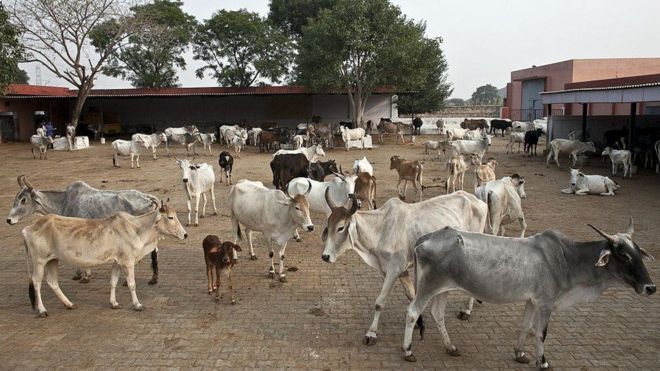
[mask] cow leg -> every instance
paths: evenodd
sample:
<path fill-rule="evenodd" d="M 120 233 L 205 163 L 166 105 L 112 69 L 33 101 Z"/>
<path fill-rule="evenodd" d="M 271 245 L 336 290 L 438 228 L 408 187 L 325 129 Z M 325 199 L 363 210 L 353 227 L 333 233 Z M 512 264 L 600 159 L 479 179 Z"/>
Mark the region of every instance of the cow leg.
<path fill-rule="evenodd" d="M 82 270 L 82 276 L 80 280 L 80 283 L 89 283 L 91 279 L 92 274 L 90 268 L 86 268 Z"/>
<path fill-rule="evenodd" d="M 202 209 L 201 216 L 199 217 L 204 218 L 205 216 L 205 212 L 207 201 L 207 197 L 205 192 L 201 193 L 201 197 L 203 200 L 202 205 Z"/>
<path fill-rule="evenodd" d="M 439 295 L 432 299 L 431 304 L 431 311 L 442 337 L 442 340 L 448 354 L 452 356 L 460 356 L 460 352 L 452 343 L 446 328 L 445 321 L 445 312 L 447 301 L 447 295 L 448 294 L 444 293 Z"/>
<path fill-rule="evenodd" d="M 216 199 L 214 189 L 214 184 L 211 184 L 210 190 L 212 203 L 213 203 L 214 214 L 212 215 L 217 216 L 218 214 L 218 212 L 216 204 Z"/>
<path fill-rule="evenodd" d="M 153 159 L 156 160 L 157 160 L 157 158 L 156 147 L 154 146 L 152 146 L 152 151 Z"/>
<path fill-rule="evenodd" d="M 134 310 L 139 311 L 143 311 L 144 307 L 139 301 L 136 294 L 136 287 L 135 278 L 134 265 L 129 265 L 125 268 L 127 272 L 127 283 L 131 294 Z"/>
<path fill-rule="evenodd" d="M 518 220 L 520 224 L 521 229 L 521 233 L 520 238 L 524 238 L 525 237 L 525 233 L 527 226 L 524 216 L 522 216 L 518 218 Z"/>
<path fill-rule="evenodd" d="M 405 200 L 406 199 L 407 189 L 408 180 L 404 180 L 404 184 L 403 195 L 402 200 Z"/>
<path fill-rule="evenodd" d="M 414 300 L 415 294 L 415 287 L 410 275 L 408 271 L 404 271 L 399 277 L 399 280 L 403 287 L 404 293 L 408 299 L 410 301 Z M 420 315 L 417 321 L 416 325 L 419 329 L 420 333 L 420 338 L 424 338 L 423 337 L 425 330 L 425 326 L 423 320 L 422 315 Z"/>
<path fill-rule="evenodd" d="M 301 242 L 302 241 L 297 228 L 294 231 L 294 233 L 292 237 L 294 239 L 298 242 Z"/>
<path fill-rule="evenodd" d="M 36 159 L 35 151 L 33 150 L 36 148 L 32 147 L 32 151 L 31 149 L 33 155 L 33 159 Z"/>
<path fill-rule="evenodd" d="M 282 282 L 287 282 L 284 271 L 285 250 L 287 245 L 286 243 L 280 248 L 279 255 L 279 281 Z"/>
<path fill-rule="evenodd" d="M 69 301 L 69 300 L 62 291 L 59 286 L 58 277 L 58 264 L 57 260 L 51 260 L 45 265 L 46 281 L 48 285 L 49 285 L 56 295 L 63 303 L 68 309 L 74 309 L 75 305 Z"/>
<path fill-rule="evenodd" d="M 272 239 L 269 238 L 269 255 L 270 261 L 269 274 L 269 278 L 274 278 L 275 274 L 274 263 L 274 256 L 273 243 Z"/>
<path fill-rule="evenodd" d="M 192 211 L 192 206 L 190 196 L 187 200 L 188 216 L 188 226 L 192 225 L 192 219 L 191 221 Z"/>
<path fill-rule="evenodd" d="M 34 270 L 32 274 L 32 283 L 34 291 L 36 303 L 36 308 L 39 313 L 39 317 L 45 317 L 48 315 L 46 309 L 43 304 L 41 294 L 41 284 L 43 279 L 44 273 L 44 265 L 39 262 L 34 262 Z M 34 307 L 34 300 L 33 302 L 33 309 Z"/>
<path fill-rule="evenodd" d="M 153 285 L 157 283 L 158 279 L 158 250 L 156 247 L 151 253 L 150 258 L 151 256 L 152 277 L 150 281 L 148 281 L 148 284 Z"/>
<path fill-rule="evenodd" d="M 253 245 L 252 235 L 250 230 L 246 230 L 247 237 L 250 251 L 250 259 L 253 260 L 257 260 L 257 258 L 254 252 Z"/>
<path fill-rule="evenodd" d="M 112 309 L 118 309 L 122 306 L 117 302 L 116 297 L 116 287 L 120 276 L 121 268 L 118 264 L 114 264 L 112 268 L 110 282 L 111 286 L 110 301 L 110 305 Z"/>
<path fill-rule="evenodd" d="M 536 320 L 535 337 L 536 335 L 536 366 L 540 369 L 548 369 L 549 365 L 545 358 L 544 351 L 544 342 L 546 338 L 548 325 L 551 313 L 551 308 L 542 307 L 537 311 Z"/>
<path fill-rule="evenodd" d="M 466 305 L 465 309 L 461 310 L 457 315 L 458 320 L 466 321 L 470 318 L 472 310 L 473 310 L 474 303 L 474 299 L 473 297 L 469 297 L 467 302 Z"/>
<path fill-rule="evenodd" d="M 216 294 L 215 296 L 215 300 L 218 301 L 222 298 L 222 296 L 220 292 L 221 280 L 221 275 L 222 271 L 221 267 L 219 265 L 215 266 L 215 290 Z"/>
<path fill-rule="evenodd" d="M 236 302 L 233 291 L 233 286 L 231 272 L 231 266 L 229 266 L 227 270 L 228 279 L 229 283 L 229 292 L 230 296 L 231 304 L 235 304 Z"/>
<path fill-rule="evenodd" d="M 380 293 L 375 302 L 375 314 L 371 325 L 363 340 L 363 344 L 368 345 L 374 345 L 377 340 L 377 335 L 380 315 L 386 299 L 390 292 L 396 279 L 400 276 L 401 272 L 394 267 L 390 266 L 386 273 Z"/>
<path fill-rule="evenodd" d="M 532 301 L 528 300 L 526 304 L 523 319 L 522 326 L 514 351 L 515 355 L 515 359 L 517 362 L 526 364 L 531 361 L 530 357 L 525 354 L 524 349 L 524 344 L 528 334 L 532 327 L 533 323 L 534 315 L 535 311 L 535 307 Z"/>
<path fill-rule="evenodd" d="M 140 155 L 138 154 L 135 155 L 136 159 L 136 164 L 137 168 L 140 168 L 140 162 L 139 164 Z"/>
<path fill-rule="evenodd" d="M 416 362 L 416 359 L 412 351 L 412 337 L 415 325 L 418 319 L 418 318 L 427 306 L 432 297 L 431 295 L 419 295 L 419 290 L 413 301 L 409 305 L 407 309 L 405 326 L 403 347 L 405 360 L 411 362 Z"/>
<path fill-rule="evenodd" d="M 400 177 L 399 180 L 397 184 L 397 191 L 400 199 L 401 197 L 402 199 L 400 188 L 401 181 L 402 181 Z"/>
<path fill-rule="evenodd" d="M 215 291 L 216 287 L 214 277 L 214 267 L 207 261 L 206 262 L 207 285 L 207 291 L 209 295 L 214 291 Z"/>

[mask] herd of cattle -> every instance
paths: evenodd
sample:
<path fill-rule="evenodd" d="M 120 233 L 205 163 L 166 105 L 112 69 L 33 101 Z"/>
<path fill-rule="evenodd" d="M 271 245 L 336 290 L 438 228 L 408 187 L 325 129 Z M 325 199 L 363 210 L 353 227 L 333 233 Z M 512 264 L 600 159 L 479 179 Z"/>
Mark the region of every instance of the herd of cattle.
<path fill-rule="evenodd" d="M 397 196 L 376 206 L 376 179 L 372 164 L 364 157 L 355 161 L 351 171 L 344 171 L 334 160 L 324 161 L 324 146 L 333 145 L 334 129 L 331 125 L 309 124 L 294 131 L 272 126 L 259 128 L 221 127 L 221 143 L 234 147 L 236 158 L 245 144 L 257 145 L 262 152 L 292 142 L 294 150 L 277 149 L 270 160 L 274 190 L 257 181 L 231 179 L 235 158 L 227 150 L 219 154 L 220 181 L 232 185 L 228 197 L 233 243 L 209 234 L 203 241 L 209 292 L 219 298 L 221 273 L 229 276 L 230 302 L 235 303 L 230 273 L 242 248 L 237 243 L 247 238 L 250 259 L 256 260 L 251 232 L 262 232 L 269 246 L 269 275 L 286 283 L 284 264 L 287 241 L 300 238 L 298 229 L 308 232 L 316 230 L 309 213 L 323 214 L 327 221 L 322 233 L 322 260 L 332 264 L 346 251 L 355 250 L 365 263 L 381 273 L 385 280 L 375 303 L 374 319 L 364 337 L 364 344 L 376 343 L 380 313 L 397 278 L 411 302 L 407 310 L 403 346 L 406 361 L 415 361 L 411 346 L 415 324 L 422 339 L 425 329 L 421 314 L 429 304 L 447 351 L 452 357 L 461 354 L 449 338 L 444 317 L 448 291 L 461 290 L 471 296 L 458 318 L 465 320 L 472 314 L 474 299 L 493 303 L 526 302 L 522 328 L 515 347 L 515 361 L 528 364 L 532 359 L 524 352 L 524 341 L 532 328 L 536 342 L 536 366 L 549 368 L 543 348 L 551 312 L 581 302 L 595 300 L 606 288 L 622 283 L 635 289 L 638 294 L 652 295 L 656 290 L 641 259 L 652 257 L 632 240 L 634 229 L 632 218 L 626 232 L 610 234 L 590 225 L 604 240 L 581 243 L 569 239 L 560 232 L 552 229 L 525 239 L 526 224 L 522 201 L 526 197 L 524 176 L 517 174 L 496 179 L 497 159 L 484 159 L 492 140 L 490 134 L 510 132 L 509 151 L 520 138 L 529 156 L 535 154 L 535 146 L 546 131 L 545 122 L 522 124 L 503 120 L 467 120 L 458 128 L 447 128 L 439 121 L 440 140 L 425 142 L 425 157 L 431 149 L 447 153 L 446 194 L 423 200 L 423 163 L 393 155 L 389 167 L 398 173 Z M 136 190 L 98 190 L 78 180 L 61 191 L 37 189 L 25 175 L 18 177 L 19 190 L 6 221 L 12 225 L 34 214 L 42 214 L 23 230 L 30 278 L 29 293 L 32 305 L 42 317 L 48 315 L 40 296 L 43 278 L 69 310 L 75 306 L 60 290 L 57 277 L 59 261 L 85 270 L 81 279 L 90 280 L 90 268 L 108 263 L 112 265 L 110 307 L 120 308 L 114 292 L 121 272 L 125 274 L 135 311 L 144 309 L 136 296 L 134 267 L 145 255 L 151 255 L 153 275 L 150 284 L 158 283 L 157 244 L 163 237 L 185 239 L 188 235 L 172 206 L 156 197 Z M 130 141 L 118 140 L 112 143 L 114 165 L 119 155 L 130 156 L 138 168 L 141 148 L 151 149 L 155 160 L 157 145 L 179 143 L 195 155 L 195 144 L 201 143 L 210 152 L 216 135 L 200 133 L 195 127 L 182 127 L 151 135 L 135 134 Z M 216 182 L 213 165 L 176 157 L 188 210 L 188 225 L 199 225 L 201 198 L 203 218 L 209 196 L 217 215 L 214 187 Z M 570 186 L 562 193 L 614 195 L 618 185 L 606 176 L 588 175 L 571 168 Z M 593 143 L 570 139 L 553 139 L 548 145 L 547 163 L 561 153 L 569 154 L 575 166 L 580 155 L 596 151 Z M 631 151 L 607 147 L 602 154 L 611 158 L 614 175 L 619 165 L 624 167 L 624 177 L 632 172 Z M 392 134 L 404 141 L 405 124 L 382 119 L 376 127 L 378 135 Z M 374 132 L 369 124 L 366 130 L 339 126 L 339 133 L 346 144 Z M 463 175 L 474 165 L 475 185 L 474 194 L 463 191 Z M 506 223 L 520 223 L 520 238 L 504 238 Z M 416 202 L 406 202 L 407 182 L 411 182 L 417 194 Z M 278 250 L 279 266 L 276 274 L 274 249 Z M 418 121 L 409 130 L 419 132 Z"/>

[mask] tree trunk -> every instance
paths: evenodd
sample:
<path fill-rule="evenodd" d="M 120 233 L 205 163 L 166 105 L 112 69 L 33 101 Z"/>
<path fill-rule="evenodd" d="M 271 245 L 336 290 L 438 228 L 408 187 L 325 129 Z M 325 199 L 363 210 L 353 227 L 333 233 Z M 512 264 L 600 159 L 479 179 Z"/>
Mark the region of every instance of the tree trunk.
<path fill-rule="evenodd" d="M 74 109 L 71 118 L 71 122 L 74 127 L 77 127 L 84 104 L 91 89 L 93 85 L 91 78 L 81 86 L 78 91 L 76 101 L 74 105 Z"/>

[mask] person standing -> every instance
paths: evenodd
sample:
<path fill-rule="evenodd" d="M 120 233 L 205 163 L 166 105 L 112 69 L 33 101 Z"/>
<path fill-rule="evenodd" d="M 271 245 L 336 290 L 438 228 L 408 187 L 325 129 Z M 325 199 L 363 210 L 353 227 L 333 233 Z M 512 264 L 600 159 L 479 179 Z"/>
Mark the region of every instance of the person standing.
<path fill-rule="evenodd" d="M 76 130 L 75 126 L 70 123 L 67 123 L 66 128 L 66 135 L 69 147 L 69 151 L 75 149 L 75 134 Z"/>

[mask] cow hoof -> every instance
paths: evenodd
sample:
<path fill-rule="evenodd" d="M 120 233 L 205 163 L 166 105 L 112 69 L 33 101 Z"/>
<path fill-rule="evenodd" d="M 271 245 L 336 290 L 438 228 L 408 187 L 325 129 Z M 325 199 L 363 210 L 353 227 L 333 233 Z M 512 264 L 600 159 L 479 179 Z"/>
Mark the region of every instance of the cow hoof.
<path fill-rule="evenodd" d="M 286 277 L 285 276 L 281 276 L 280 278 L 279 276 L 279 281 L 283 283 L 286 283 L 287 281 Z"/>
<path fill-rule="evenodd" d="M 515 356 L 515 361 L 519 363 L 525 364 L 529 364 L 531 362 L 531 358 L 525 353 L 524 352 Z"/>
<path fill-rule="evenodd" d="M 275 275 L 274 272 L 269 272 L 268 275 L 269 278 L 273 279 Z"/>
<path fill-rule="evenodd" d="M 199 225 L 199 223 L 195 223 L 191 226 L 196 227 L 200 226 Z"/>
<path fill-rule="evenodd" d="M 236 304 L 236 300 L 234 299 L 232 299 L 231 302 L 232 305 Z"/>
<path fill-rule="evenodd" d="M 48 315 L 47 311 L 43 311 L 45 312 L 39 312 L 38 317 L 41 318 L 46 318 Z"/>
<path fill-rule="evenodd" d="M 412 354 L 408 355 L 403 358 L 408 362 L 416 362 L 416 357 Z"/>
<path fill-rule="evenodd" d="M 215 291 L 213 290 L 208 290 L 207 293 L 209 295 L 210 295 Z"/>
<path fill-rule="evenodd" d="M 157 284 L 158 280 L 158 278 L 154 277 L 148 281 L 149 286 L 150 285 L 153 285 Z"/>
<path fill-rule="evenodd" d="M 250 260 L 257 260 L 257 256 L 255 255 L 251 255 L 250 258 Z"/>
<path fill-rule="evenodd" d="M 461 355 L 460 351 L 457 348 L 453 347 L 453 349 L 447 348 L 449 349 L 446 349 L 447 354 L 448 354 L 453 357 L 457 357 Z"/>
<path fill-rule="evenodd" d="M 363 338 L 363 344 L 369 346 L 375 345 L 377 342 L 377 337 L 373 336 L 368 336 L 368 335 Z"/>
<path fill-rule="evenodd" d="M 121 309 L 122 307 L 121 305 L 117 303 L 118 304 L 113 304 L 111 303 L 110 305 L 111 309 Z"/>
<path fill-rule="evenodd" d="M 205 215 L 200 215 L 199 218 L 205 218 Z"/>
<path fill-rule="evenodd" d="M 80 283 L 88 283 L 90 282 L 90 278 L 88 277 L 83 277 L 80 279 Z"/>
<path fill-rule="evenodd" d="M 467 313 L 463 311 L 460 311 L 457 315 L 457 317 L 459 320 L 466 321 L 470 318 L 470 314 Z"/>
<path fill-rule="evenodd" d="M 543 363 L 539 365 L 538 364 L 538 369 L 541 370 L 547 370 L 551 369 L 551 368 L 547 362 Z"/>
<path fill-rule="evenodd" d="M 218 214 L 218 212 L 214 212 L 213 215 L 213 216 L 217 216 Z"/>
<path fill-rule="evenodd" d="M 82 273 L 80 272 L 76 272 L 72 278 L 72 280 L 80 280 L 82 277 Z"/>
<path fill-rule="evenodd" d="M 296 240 L 298 242 L 302 242 L 302 239 L 299 237 L 297 237 Z"/>
<path fill-rule="evenodd" d="M 138 305 L 134 305 L 134 310 L 137 311 L 142 311 L 146 308 L 141 304 L 136 304 Z"/>
<path fill-rule="evenodd" d="M 71 306 L 69 306 L 65 307 L 69 310 L 77 309 L 77 305 L 73 303 L 72 302 Z"/>

